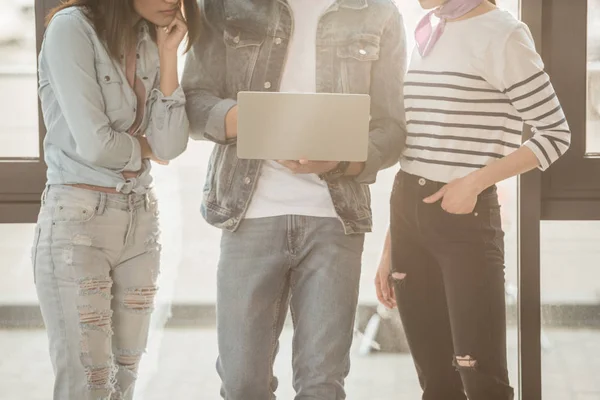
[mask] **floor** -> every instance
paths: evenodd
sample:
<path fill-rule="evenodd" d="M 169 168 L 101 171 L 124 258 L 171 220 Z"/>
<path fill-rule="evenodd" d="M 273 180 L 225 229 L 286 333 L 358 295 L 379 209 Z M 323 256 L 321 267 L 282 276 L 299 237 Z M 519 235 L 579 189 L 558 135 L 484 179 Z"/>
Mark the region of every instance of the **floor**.
<path fill-rule="evenodd" d="M 154 332 L 140 375 L 136 400 L 218 400 L 219 380 L 214 369 L 216 354 L 216 332 L 212 329 L 169 329 L 165 331 Z M 552 330 L 547 334 L 551 345 L 543 354 L 544 400 L 600 400 L 600 382 L 597 378 L 600 367 L 600 331 L 582 330 Z M 0 330 L 0 400 L 47 400 L 51 398 L 53 376 L 47 354 L 47 340 L 43 330 Z M 355 349 L 352 357 L 353 367 L 347 382 L 348 400 L 419 400 L 419 388 L 410 356 L 406 354 L 374 354 L 359 357 Z M 290 400 L 295 396 L 291 387 L 290 348 L 292 331 L 286 328 L 281 336 L 282 346 L 275 368 L 281 382 L 277 399 Z M 512 382 L 516 382 L 516 356 L 517 342 L 516 331 L 509 329 L 509 362 Z"/>

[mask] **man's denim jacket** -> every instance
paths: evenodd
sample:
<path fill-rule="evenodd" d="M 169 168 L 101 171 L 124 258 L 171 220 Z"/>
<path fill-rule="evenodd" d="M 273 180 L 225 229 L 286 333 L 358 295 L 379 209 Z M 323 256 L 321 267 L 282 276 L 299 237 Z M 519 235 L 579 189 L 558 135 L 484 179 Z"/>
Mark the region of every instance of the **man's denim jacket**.
<path fill-rule="evenodd" d="M 278 91 L 293 30 L 293 16 L 290 7 L 285 0 L 200 0 L 206 26 L 201 38 L 187 57 L 183 81 L 192 138 L 212 141 L 216 144 L 209 163 L 202 208 L 203 216 L 211 225 L 234 232 L 244 217 L 261 171 L 261 161 L 238 159 L 235 140 L 227 140 L 225 133 L 225 115 L 236 103 L 237 93 L 241 91 Z M 403 81 L 406 65 L 406 51 L 404 27 L 399 11 L 392 0 L 337 0 L 320 18 L 317 34 L 316 92 L 369 94 L 371 98 L 370 136 L 368 159 L 360 176 L 343 178 L 328 185 L 336 211 L 348 234 L 370 232 L 372 225 L 371 201 L 369 185 L 375 182 L 378 171 L 396 164 L 405 142 L 406 132 L 403 99 Z M 344 118 L 343 114 L 331 117 Z"/>

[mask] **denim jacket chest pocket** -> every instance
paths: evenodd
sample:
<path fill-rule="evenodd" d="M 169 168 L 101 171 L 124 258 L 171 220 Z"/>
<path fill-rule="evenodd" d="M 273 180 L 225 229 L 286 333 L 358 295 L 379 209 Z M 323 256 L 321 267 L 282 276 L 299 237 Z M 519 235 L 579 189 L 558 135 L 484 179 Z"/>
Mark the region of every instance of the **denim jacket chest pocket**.
<path fill-rule="evenodd" d="M 371 87 L 371 74 L 373 63 L 379 59 L 380 51 L 380 36 L 372 34 L 364 34 L 351 37 L 336 46 L 336 59 L 340 82 L 343 93 L 368 94 Z"/>
<path fill-rule="evenodd" d="M 260 48 L 264 41 L 264 38 L 257 34 L 232 27 L 229 27 L 224 30 L 224 40 L 226 48 L 226 75 L 227 89 L 229 93 L 235 93 L 242 91 L 250 90 L 253 73 L 255 69 L 259 55 Z"/>
<path fill-rule="evenodd" d="M 122 78 L 114 66 L 109 62 L 97 62 L 96 64 L 97 80 L 100 86 L 105 107 L 106 114 L 112 122 L 119 117 L 120 111 L 123 107 L 124 90 Z"/>

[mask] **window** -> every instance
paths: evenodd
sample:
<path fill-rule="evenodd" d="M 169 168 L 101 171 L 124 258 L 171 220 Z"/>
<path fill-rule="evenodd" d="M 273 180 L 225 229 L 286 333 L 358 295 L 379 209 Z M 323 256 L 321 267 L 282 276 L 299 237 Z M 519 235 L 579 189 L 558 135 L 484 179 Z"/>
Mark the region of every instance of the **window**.
<path fill-rule="evenodd" d="M 36 60 L 38 37 L 35 32 L 41 32 L 43 17 L 36 20 L 34 0 L 0 0 L 0 94 L 0 222 L 34 222 L 39 204 L 39 198 L 44 186 L 44 168 L 40 158 L 40 124 L 38 114 Z"/>
<path fill-rule="evenodd" d="M 600 34 L 600 3 L 596 0 L 569 2 L 554 0 L 540 2 L 536 0 L 531 2 L 537 9 L 538 18 L 541 25 L 537 39 L 548 70 L 564 109 L 572 131 L 572 142 L 570 152 L 543 176 L 543 197 L 542 218 L 547 219 L 573 220 L 592 219 L 600 219 L 600 179 L 600 158 L 593 155 L 598 152 L 597 146 L 599 134 L 597 122 L 596 102 L 598 95 L 596 64 L 598 60 L 598 38 Z"/>
<path fill-rule="evenodd" d="M 587 44 L 587 69 L 588 73 L 587 94 L 587 123 L 586 152 L 592 156 L 600 156 L 600 1 L 596 0 L 588 0 L 588 21 Z"/>

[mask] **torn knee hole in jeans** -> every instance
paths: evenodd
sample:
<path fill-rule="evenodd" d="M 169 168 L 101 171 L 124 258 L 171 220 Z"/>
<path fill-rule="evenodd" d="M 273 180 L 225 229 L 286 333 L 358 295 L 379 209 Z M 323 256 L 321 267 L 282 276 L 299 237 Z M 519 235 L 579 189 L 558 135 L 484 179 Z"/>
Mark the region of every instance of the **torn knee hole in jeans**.
<path fill-rule="evenodd" d="M 467 355 L 465 356 L 456 356 L 456 357 L 454 361 L 454 367 L 458 370 L 462 369 L 465 370 L 473 370 L 477 368 L 478 364 L 477 360 L 472 357 L 473 356 Z"/>
<path fill-rule="evenodd" d="M 112 310 L 98 310 L 86 305 L 78 307 L 80 322 L 83 329 L 98 331 L 100 331 L 108 334 L 112 334 L 111 320 L 112 318 Z"/>
<path fill-rule="evenodd" d="M 83 278 L 79 280 L 79 289 L 78 294 L 81 296 L 85 296 L 97 294 L 101 295 L 104 299 L 111 299 L 112 297 L 111 292 L 112 282 L 110 278 L 99 276 L 100 277 Z"/>
<path fill-rule="evenodd" d="M 153 311 L 154 305 L 154 298 L 157 292 L 158 288 L 154 286 L 131 288 L 126 291 L 123 302 L 123 306 L 127 309 L 134 312 L 145 313 L 149 313 Z"/>
<path fill-rule="evenodd" d="M 117 352 L 116 358 L 116 362 L 119 367 L 126 370 L 131 373 L 134 378 L 137 374 L 137 371 L 142 355 L 145 352 L 142 350 L 130 350 L 122 349 Z"/>
<path fill-rule="evenodd" d="M 408 274 L 404 273 L 395 272 L 391 274 L 391 280 L 396 281 L 394 282 L 399 282 L 405 279 L 407 275 Z"/>
<path fill-rule="evenodd" d="M 110 394 L 112 394 L 115 382 L 115 378 L 116 370 L 112 364 L 104 364 L 106 365 L 86 366 L 85 369 L 88 385 L 88 390 L 99 390 L 107 392 L 108 396 L 107 398 L 110 398 Z"/>

